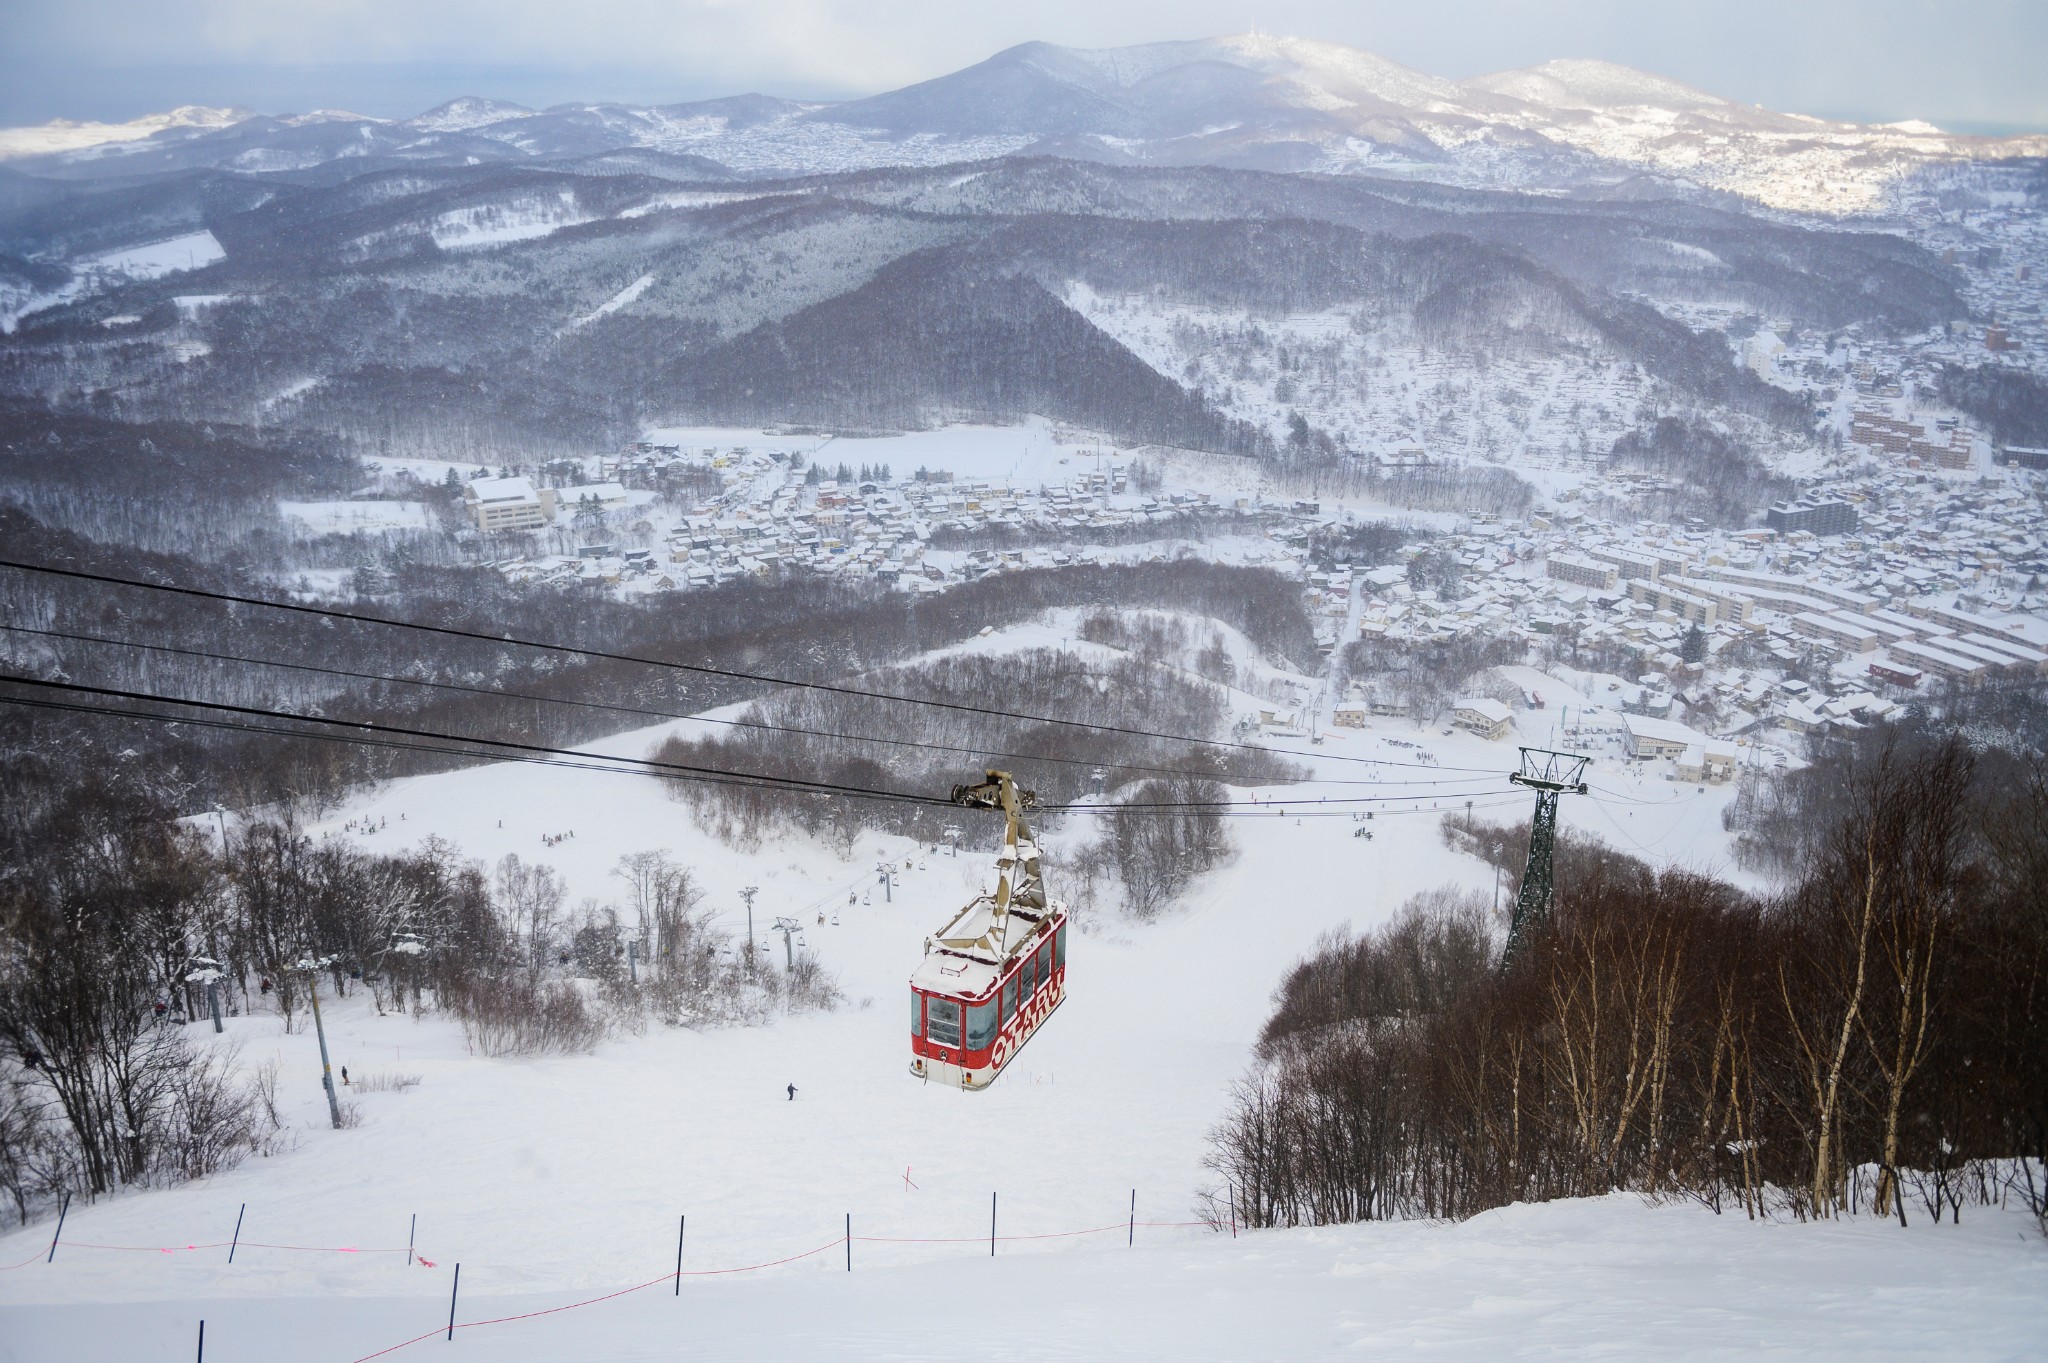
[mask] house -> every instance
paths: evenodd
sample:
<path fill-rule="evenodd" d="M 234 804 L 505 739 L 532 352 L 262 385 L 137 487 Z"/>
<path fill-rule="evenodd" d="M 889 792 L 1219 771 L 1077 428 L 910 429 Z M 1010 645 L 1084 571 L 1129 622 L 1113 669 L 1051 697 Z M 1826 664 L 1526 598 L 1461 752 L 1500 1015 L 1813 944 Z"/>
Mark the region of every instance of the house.
<path fill-rule="evenodd" d="M 556 492 L 552 489 L 535 489 L 529 478 L 478 478 L 464 485 L 465 507 L 481 532 L 488 533 L 538 529 L 552 522 L 556 512 Z"/>
<path fill-rule="evenodd" d="M 1674 762 L 1674 776 L 1681 782 L 1704 783 L 1724 783 L 1733 779 L 1738 765 L 1737 751 L 1732 744 L 1724 739 L 1688 744 Z"/>
<path fill-rule="evenodd" d="M 1487 739 L 1496 740 L 1506 738 L 1510 731 L 1512 718 L 1510 709 L 1501 702 L 1488 698 L 1465 698 L 1455 701 L 1453 709 L 1453 722 L 1458 726 Z"/>
<path fill-rule="evenodd" d="M 1360 729 L 1366 728 L 1370 707 L 1361 702 L 1345 702 L 1334 707 L 1332 717 L 1333 726 Z"/>
<path fill-rule="evenodd" d="M 1824 716 L 1805 702 L 1794 700 L 1785 702 L 1779 709 L 1778 721 L 1781 726 L 1793 732 L 1804 734 L 1813 734 L 1821 732 L 1827 722 Z"/>
<path fill-rule="evenodd" d="M 1639 759 L 1678 758 L 1684 755 L 1687 748 L 1696 746 L 1702 749 L 1702 762 L 1708 741 L 1705 735 L 1683 724 L 1663 718 L 1629 713 L 1624 718 L 1626 748 L 1630 756 Z"/>

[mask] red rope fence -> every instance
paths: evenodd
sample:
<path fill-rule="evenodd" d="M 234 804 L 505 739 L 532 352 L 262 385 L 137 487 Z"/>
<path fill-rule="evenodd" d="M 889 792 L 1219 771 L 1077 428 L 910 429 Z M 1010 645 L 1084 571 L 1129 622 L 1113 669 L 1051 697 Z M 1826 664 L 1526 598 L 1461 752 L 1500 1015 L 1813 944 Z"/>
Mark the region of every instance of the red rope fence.
<path fill-rule="evenodd" d="M 669 1270 L 645 1281 L 563 1305 L 480 1320 L 452 1322 L 354 1359 L 349 1363 L 366 1363 L 452 1331 L 507 1324 L 559 1314 L 612 1301 L 685 1277 L 711 1277 L 762 1271 L 812 1258 L 831 1250 L 856 1243 L 883 1244 L 982 1244 L 1037 1241 L 1088 1236 L 1141 1227 L 1151 1229 L 1214 1228 L 1210 1221 L 1135 1221 L 1128 1219 L 1111 1224 L 1067 1231 L 1026 1234 L 926 1237 L 843 1235 L 808 1250 L 767 1261 L 723 1268 Z M 51 1248 L 174 1255 L 187 1252 L 228 1249 L 229 1241 L 166 1246 L 122 1245 L 59 1239 L 52 1242 Z M 332 1247 L 241 1241 L 241 1247 L 305 1253 L 363 1254 L 408 1253 L 407 1249 L 365 1249 L 353 1246 Z M 0 1266 L 0 1271 L 12 1271 L 46 1259 L 46 1252 L 41 1250 L 19 1263 Z M 435 1266 L 413 1249 L 413 1258 L 424 1267 Z"/>

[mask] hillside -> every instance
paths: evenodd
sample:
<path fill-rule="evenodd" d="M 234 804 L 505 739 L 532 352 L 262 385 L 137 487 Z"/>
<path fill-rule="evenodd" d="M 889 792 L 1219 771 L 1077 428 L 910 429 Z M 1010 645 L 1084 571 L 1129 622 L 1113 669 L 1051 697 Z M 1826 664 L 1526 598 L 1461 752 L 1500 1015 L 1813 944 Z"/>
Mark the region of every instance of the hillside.
<path fill-rule="evenodd" d="M 185 1338 L 203 1313 L 211 1358 L 268 1356 L 286 1314 L 300 1333 L 295 1356 L 343 1363 L 444 1324 L 453 1263 L 462 1263 L 462 1322 L 560 1306 L 644 1282 L 648 1290 L 536 1324 L 479 1327 L 461 1338 L 490 1358 L 633 1357 L 672 1345 L 679 1310 L 694 1346 L 741 1358 L 933 1356 L 931 1294 L 1046 1292 L 1052 1317 L 987 1345 L 991 1357 L 1043 1357 L 1050 1337 L 1079 1354 L 1158 1358 L 1325 1357 L 1422 1337 L 1450 1357 L 1498 1357 L 1503 1318 L 1531 1354 L 1565 1346 L 1717 1358 L 1762 1338 L 1812 1357 L 1867 1357 L 1881 1327 L 1838 1319 L 1873 1281 L 1917 1283 L 1885 1313 L 1881 1340 L 1903 1356 L 2010 1357 L 2043 1340 L 2033 1303 L 2048 1280 L 2048 1252 L 2011 1243 L 2020 1220 L 1975 1207 L 1956 1230 L 1850 1219 L 1831 1225 L 1762 1224 L 1688 1205 L 1651 1207 L 1627 1198 L 1502 1210 L 1456 1226 L 1410 1223 L 1240 1235 L 1200 1225 L 1206 1131 L 1250 1055 L 1272 981 L 1330 928 L 1382 924 L 1409 895 L 1448 882 L 1490 892 L 1489 868 L 1440 845 L 1435 824 L 1474 796 L 1485 817 L 1514 818 L 1527 802 L 1496 775 L 1508 745 L 1402 727 L 1281 745 L 1318 769 L 1315 781 L 1265 793 L 1273 813 L 1232 820 L 1239 853 L 1158 923 L 1084 918 L 1067 1000 L 995 1088 L 968 1095 L 913 1080 L 898 1006 L 922 936 L 984 881 L 989 858 L 865 836 L 847 857 L 802 837 L 747 852 L 716 843 L 649 778 L 513 765 L 405 779 L 335 810 L 310 831 L 385 851 L 445 837 L 469 857 L 511 853 L 558 866 L 572 896 L 617 897 L 617 858 L 661 846 L 694 868 L 726 928 L 744 932 L 738 889 L 759 884 L 757 933 L 781 914 L 847 993 L 845 1006 L 750 1029 L 663 1028 L 607 1041 L 593 1057 L 483 1059 L 445 1017 L 378 1016 L 364 992 L 327 1004 L 328 1045 L 357 1082 L 416 1075 L 409 1090 L 344 1091 L 360 1124 L 327 1131 L 313 1038 L 262 1014 L 230 1020 L 223 1043 L 251 1062 L 276 1057 L 291 1148 L 198 1183 L 72 1208 L 55 1264 L 42 1264 L 47 1225 L 0 1238 L 0 1296 L 8 1323 L 0 1358 L 41 1359 L 58 1339 L 106 1357 Z M 1722 871 L 1721 792 L 1684 797 L 1604 760 L 1596 798 L 1568 801 L 1568 824 L 1654 858 Z M 1353 821 L 1284 802 L 1345 795 L 1358 757 L 1411 763 L 1421 751 L 1439 765 L 1388 770 L 1370 843 Z M 989 655 L 1071 637 L 1058 615 L 962 646 Z M 638 755 L 687 721 L 605 739 L 590 750 Z M 676 1216 L 688 1215 L 682 1306 L 670 1298 Z M 1054 890 L 1087 819 L 1048 839 Z M 754 1279 L 715 1272 L 824 1248 Z M 990 1192 L 999 1203 L 999 1265 L 984 1263 Z M 415 1212 L 422 1265 L 405 1266 L 402 1246 Z M 849 1213 L 856 1239 L 851 1279 L 837 1238 Z M 146 1257 L 95 1246 L 206 1246 Z M 248 1204 L 232 1269 L 221 1245 Z M 878 885 L 877 860 L 898 865 L 893 892 Z M 346 1256 L 276 1246 L 354 1246 Z M 762 1334 L 763 1310 L 789 1328 Z"/>

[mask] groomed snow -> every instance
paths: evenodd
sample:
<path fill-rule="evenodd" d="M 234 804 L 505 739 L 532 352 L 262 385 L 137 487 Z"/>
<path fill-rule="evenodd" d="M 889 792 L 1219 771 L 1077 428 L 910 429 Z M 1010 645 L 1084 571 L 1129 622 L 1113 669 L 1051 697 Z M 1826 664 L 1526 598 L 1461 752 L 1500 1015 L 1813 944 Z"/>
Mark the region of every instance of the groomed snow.
<path fill-rule="evenodd" d="M 509 1363 L 693 1359 L 897 1363 L 904 1359 L 1221 1361 L 1422 1357 L 1452 1363 L 1490 1363 L 1505 1358 L 1912 1360 L 1976 1363 L 2041 1357 L 2048 1344 L 2038 1305 L 2048 1290 L 2048 1259 L 2024 1217 L 1990 1211 L 1955 1226 L 1901 1230 L 1893 1223 L 1759 1225 L 1686 1205 L 1653 1207 L 1620 1197 L 1507 1208 L 1457 1225 L 1398 1223 L 1189 1239 L 1142 1231 L 1135 1249 L 1121 1235 L 1054 1254 L 987 1256 L 985 1243 L 962 1245 L 922 1266 L 874 1267 L 863 1243 L 848 1274 L 836 1247 L 803 1264 L 749 1278 L 686 1278 L 680 1301 L 665 1280 L 623 1298 L 542 1318 L 457 1330 L 459 1357 Z M 216 1363 L 349 1362 L 424 1334 L 392 1358 L 442 1356 L 448 1270 L 406 1270 L 398 1254 L 375 1270 L 387 1282 L 418 1280 L 438 1291 L 355 1298 L 250 1299 L 204 1290 L 179 1302 L 132 1302 L 91 1312 L 48 1306 L 9 1309 L 0 1359 L 188 1359 L 199 1319 L 207 1320 L 206 1357 Z M 568 1293 L 470 1299 L 459 1321 L 569 1305 Z M 672 1225 L 646 1227 L 643 1282 L 673 1265 Z"/>

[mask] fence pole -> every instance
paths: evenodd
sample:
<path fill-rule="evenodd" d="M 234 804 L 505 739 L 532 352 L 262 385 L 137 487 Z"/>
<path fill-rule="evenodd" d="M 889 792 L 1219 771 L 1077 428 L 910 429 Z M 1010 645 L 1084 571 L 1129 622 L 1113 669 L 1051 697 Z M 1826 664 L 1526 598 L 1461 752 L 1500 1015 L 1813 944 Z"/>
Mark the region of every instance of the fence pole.
<path fill-rule="evenodd" d="M 230 1253 L 227 1261 L 229 1265 L 233 1263 L 239 1240 L 239 1233 L 246 1211 L 246 1203 L 242 1203 L 240 1208 L 233 1236 L 231 1242 Z"/>
<path fill-rule="evenodd" d="M 68 1213 L 68 1205 L 72 1194 L 66 1189 L 60 1207 L 60 1217 L 53 1235 L 46 1263 L 53 1263 L 55 1250 L 58 1245 L 65 1219 Z"/>
<path fill-rule="evenodd" d="M 460 1265 L 459 1260 L 454 1266 L 454 1275 L 451 1290 L 451 1303 L 446 1339 L 452 1343 L 452 1334 L 455 1323 L 457 1295 L 459 1290 Z"/>
<path fill-rule="evenodd" d="M 411 1214 L 408 1243 L 408 1266 L 412 1266 L 414 1258 L 414 1248 L 416 1241 L 417 1213 Z"/>
<path fill-rule="evenodd" d="M 675 1282 L 675 1294 L 678 1298 L 680 1294 L 680 1278 L 682 1266 L 683 1249 L 687 1218 L 685 1213 L 680 1219 L 678 1241 Z"/>
<path fill-rule="evenodd" d="M 991 1199 L 991 1217 L 990 1248 L 991 1258 L 996 1256 L 997 1205 L 997 1193 L 992 1190 Z"/>
<path fill-rule="evenodd" d="M 1127 1247 L 1134 1245 L 1135 1214 L 1135 1189 L 1131 1189 L 1130 1214 L 1127 1232 Z"/>

